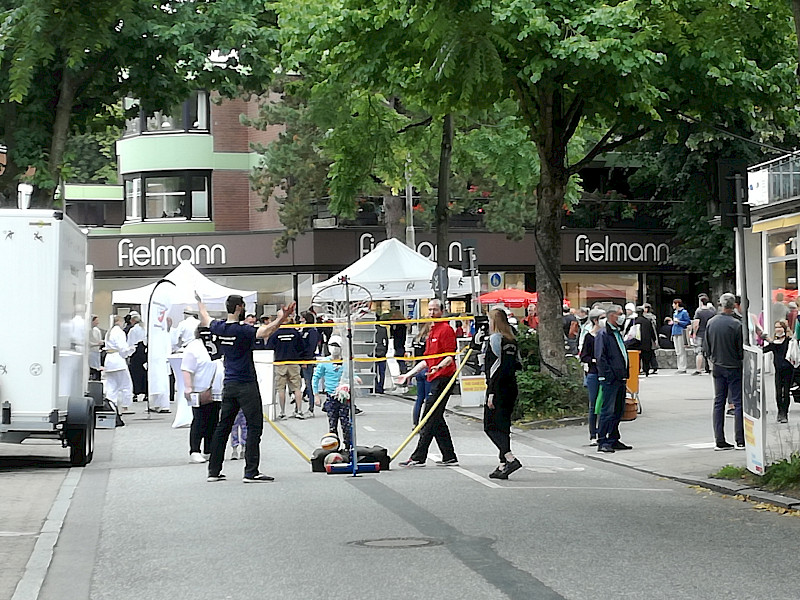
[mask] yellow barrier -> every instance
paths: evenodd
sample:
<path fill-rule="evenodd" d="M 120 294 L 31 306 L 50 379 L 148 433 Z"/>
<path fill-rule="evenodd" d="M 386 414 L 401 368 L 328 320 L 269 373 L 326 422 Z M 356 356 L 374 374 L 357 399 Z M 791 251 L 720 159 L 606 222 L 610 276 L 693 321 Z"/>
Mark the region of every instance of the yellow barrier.
<path fill-rule="evenodd" d="M 469 348 L 457 369 L 435 403 L 432 406 L 407 438 L 390 457 L 390 461 L 393 461 L 397 456 L 408 444 L 427 422 L 435 410 L 442 401 L 447 393 L 454 384 L 459 374 L 472 352 L 472 348 Z"/>

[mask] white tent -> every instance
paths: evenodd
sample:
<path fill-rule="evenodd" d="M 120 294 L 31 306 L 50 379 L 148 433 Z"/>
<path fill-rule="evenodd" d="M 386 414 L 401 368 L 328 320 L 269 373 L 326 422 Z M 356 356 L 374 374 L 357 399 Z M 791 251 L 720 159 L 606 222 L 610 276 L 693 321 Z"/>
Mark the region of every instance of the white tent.
<path fill-rule="evenodd" d="M 421 299 L 434 297 L 431 281 L 437 264 L 424 257 L 393 237 L 376 245 L 372 251 L 330 279 L 313 285 L 314 296 L 320 300 L 344 300 L 344 286 L 332 287 L 326 294 L 323 290 L 340 282 L 341 276 L 347 276 L 350 282 L 365 287 L 371 294 L 373 300 Z M 470 278 L 458 270 L 450 268 L 448 272 L 449 285 L 447 293 L 448 297 L 466 296 L 472 293 Z M 475 276 L 474 291 L 480 291 L 479 277 Z"/>
<path fill-rule="evenodd" d="M 203 275 L 189 261 L 182 261 L 175 269 L 163 277 L 175 284 L 170 293 L 172 308 L 179 308 L 187 306 L 196 307 L 195 291 L 199 294 L 209 311 L 225 311 L 225 301 L 229 295 L 236 294 L 240 295 L 244 298 L 248 312 L 255 312 L 255 307 L 257 292 L 232 289 L 215 283 Z M 144 310 L 149 301 L 156 282 L 142 287 L 125 290 L 113 291 L 112 296 L 112 304 L 140 304 Z"/>

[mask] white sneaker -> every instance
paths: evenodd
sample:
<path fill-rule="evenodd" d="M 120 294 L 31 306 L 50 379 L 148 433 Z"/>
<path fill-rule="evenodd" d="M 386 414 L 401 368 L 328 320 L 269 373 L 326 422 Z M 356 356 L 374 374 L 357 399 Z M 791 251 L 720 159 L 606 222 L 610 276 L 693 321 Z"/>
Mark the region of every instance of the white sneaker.
<path fill-rule="evenodd" d="M 189 458 L 190 462 L 195 463 L 203 463 L 207 462 L 207 459 L 200 453 L 198 452 L 194 452 L 196 453 L 190 453 Z"/>
<path fill-rule="evenodd" d="M 239 457 L 239 447 L 237 446 L 232 446 L 231 460 L 237 460 Z"/>

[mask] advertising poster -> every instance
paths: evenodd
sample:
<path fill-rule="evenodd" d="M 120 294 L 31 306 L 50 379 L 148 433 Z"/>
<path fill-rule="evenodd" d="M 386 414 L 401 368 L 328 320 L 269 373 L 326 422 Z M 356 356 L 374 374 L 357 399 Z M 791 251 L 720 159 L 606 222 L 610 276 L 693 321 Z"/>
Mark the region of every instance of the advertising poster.
<path fill-rule="evenodd" d="M 765 467 L 765 453 L 764 448 L 766 425 L 765 397 L 763 387 L 763 354 L 761 348 L 745 345 L 744 350 L 742 393 L 743 419 L 746 449 L 746 466 L 748 470 L 758 475 L 763 475 Z"/>

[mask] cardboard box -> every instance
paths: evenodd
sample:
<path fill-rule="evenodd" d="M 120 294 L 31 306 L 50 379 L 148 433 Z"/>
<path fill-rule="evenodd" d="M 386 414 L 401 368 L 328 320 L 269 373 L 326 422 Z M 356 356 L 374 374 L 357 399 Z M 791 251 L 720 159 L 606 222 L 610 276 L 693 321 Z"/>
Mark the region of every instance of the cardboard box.
<path fill-rule="evenodd" d="M 112 429 L 116 427 L 116 413 L 112 411 L 96 411 L 96 429 Z"/>

